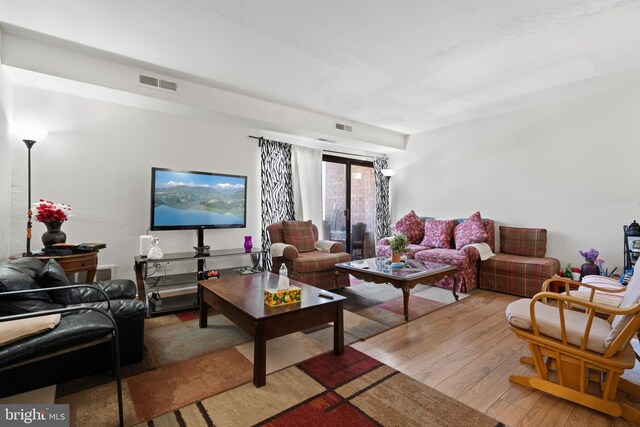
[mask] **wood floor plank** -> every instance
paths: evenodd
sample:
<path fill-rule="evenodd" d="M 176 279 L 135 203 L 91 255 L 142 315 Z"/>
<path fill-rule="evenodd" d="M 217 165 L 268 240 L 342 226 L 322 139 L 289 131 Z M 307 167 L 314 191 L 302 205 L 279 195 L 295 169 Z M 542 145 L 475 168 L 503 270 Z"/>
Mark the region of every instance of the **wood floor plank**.
<path fill-rule="evenodd" d="M 436 389 L 450 396 L 457 398 L 471 387 L 484 378 L 501 364 L 506 361 L 513 359 L 520 351 L 523 344 L 519 342 L 514 342 L 508 341 L 481 354 L 474 360 L 452 375 L 440 383 L 436 385 Z"/>
<path fill-rule="evenodd" d="M 581 427 L 585 426 L 594 427 L 607 427 L 611 425 L 612 417 L 603 414 L 578 405 L 573 405 L 574 407 L 567 421 L 564 425 L 564 427 Z"/>
<path fill-rule="evenodd" d="M 543 394 L 533 407 L 524 418 L 519 425 L 519 427 L 533 427 L 546 426 L 544 427 L 564 426 L 575 406 L 575 405 L 562 399 L 557 398 L 549 395 Z"/>
<path fill-rule="evenodd" d="M 522 420 L 527 415 L 527 411 L 503 399 L 499 399 L 491 405 L 485 412 L 486 414 L 507 425 L 508 426 L 518 426 Z"/>
<path fill-rule="evenodd" d="M 462 402 L 480 411 L 485 412 L 493 403 L 499 399 L 510 386 L 509 375 L 523 375 L 530 370 L 527 366 L 523 366 L 519 361 L 517 355 L 520 351 L 516 350 L 512 356 L 489 373 L 483 378 L 470 387 L 462 394 L 457 398 Z"/>
<path fill-rule="evenodd" d="M 452 356 L 448 357 L 417 373 L 413 378 L 418 380 L 429 386 L 434 387 L 448 378 L 477 359 L 480 353 L 465 349 L 464 349 Z"/>

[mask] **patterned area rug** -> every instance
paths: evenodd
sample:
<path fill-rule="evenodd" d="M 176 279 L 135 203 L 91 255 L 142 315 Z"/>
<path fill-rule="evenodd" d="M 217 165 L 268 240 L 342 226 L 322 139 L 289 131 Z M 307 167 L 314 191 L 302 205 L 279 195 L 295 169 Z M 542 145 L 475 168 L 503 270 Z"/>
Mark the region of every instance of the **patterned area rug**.
<path fill-rule="evenodd" d="M 503 426 L 498 421 L 435 390 L 350 347 L 346 347 L 344 356 L 336 356 L 329 352 L 269 375 L 266 386 L 258 389 L 251 384 L 246 384 L 179 409 L 144 423 L 139 426 L 242 426 L 259 425 L 282 426 L 302 425 L 351 426 L 410 425 L 433 426 Z"/>
<path fill-rule="evenodd" d="M 211 310 L 207 328 L 200 329 L 198 325 L 198 310 L 149 318 L 145 324 L 145 357 L 143 362 L 123 368 L 123 390 L 126 426 L 154 418 L 176 409 L 238 387 L 251 381 L 253 365 L 253 341 L 250 337 L 222 315 Z M 345 345 L 367 338 L 404 323 L 402 292 L 389 285 L 373 284 L 354 280 L 351 287 L 338 291 L 347 298 L 344 315 Z M 117 410 L 113 378 L 106 373 L 59 385 L 55 403 L 70 403 L 72 425 L 111 425 Z M 267 341 L 267 374 L 280 371 L 333 349 L 333 328 L 330 324 Z M 419 285 L 412 291 L 410 302 L 410 320 L 419 317 L 455 301 L 450 291 Z"/>

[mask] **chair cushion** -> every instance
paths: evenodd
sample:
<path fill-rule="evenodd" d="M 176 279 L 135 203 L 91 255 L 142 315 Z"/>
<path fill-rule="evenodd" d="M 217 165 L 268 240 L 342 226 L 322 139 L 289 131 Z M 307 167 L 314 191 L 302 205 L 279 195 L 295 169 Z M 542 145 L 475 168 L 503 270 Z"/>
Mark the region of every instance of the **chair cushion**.
<path fill-rule="evenodd" d="M 17 341 L 0 348 L 0 369 L 16 362 L 50 354 L 92 341 L 96 339 L 111 335 L 114 327 L 106 316 L 94 311 L 63 315 L 57 327 L 46 332 L 31 336 L 28 340 Z"/>
<path fill-rule="evenodd" d="M 47 263 L 37 279 L 38 284 L 43 288 L 57 287 L 62 286 L 69 286 L 71 284 L 64 270 L 61 266 L 55 259 L 51 259 Z M 71 290 L 67 289 L 63 290 L 59 290 L 47 292 L 51 298 L 52 302 L 66 306 L 71 303 Z"/>
<path fill-rule="evenodd" d="M 467 219 L 454 227 L 454 235 L 455 247 L 459 249 L 469 244 L 478 243 L 486 241 L 488 237 L 488 234 L 485 228 L 483 221 L 479 212 L 476 212 Z"/>
<path fill-rule="evenodd" d="M 500 226 L 500 252 L 507 254 L 531 257 L 544 257 L 546 253 L 547 233 L 547 229 L 535 228 L 521 228 Z"/>
<path fill-rule="evenodd" d="M 605 276 L 589 275 L 582 279 L 583 283 L 592 285 L 607 289 L 616 290 L 624 289 L 625 287 L 616 280 Z M 618 307 L 622 301 L 624 296 L 624 292 L 614 293 L 609 293 L 602 291 L 595 291 L 593 302 L 613 307 Z M 581 285 L 577 290 L 571 292 L 571 296 L 588 301 L 591 296 L 591 289 Z"/>
<path fill-rule="evenodd" d="M 427 261 L 446 264 L 454 266 L 459 269 L 464 269 L 468 268 L 470 260 L 468 255 L 463 251 L 452 249 L 432 249 L 419 252 L 415 255 L 415 259 L 422 261 Z"/>
<path fill-rule="evenodd" d="M 619 306 L 620 310 L 631 307 L 637 303 L 640 299 L 640 270 L 639 263 L 636 262 L 633 275 L 630 281 L 627 285 L 627 289 L 625 293 L 622 301 Z M 616 315 L 612 323 L 612 328 L 610 333 L 606 340 L 607 342 L 607 347 L 611 345 L 615 339 L 629 322 L 632 318 L 634 316 L 630 314 L 628 315 Z"/>
<path fill-rule="evenodd" d="M 552 276 L 558 271 L 559 263 L 557 259 L 553 258 L 535 258 L 499 253 L 494 256 L 482 262 L 481 267 L 484 272 L 502 272 L 515 275 L 530 276 L 541 278 L 547 278 Z"/>
<path fill-rule="evenodd" d="M 410 212 L 397 221 L 392 227 L 394 231 L 405 235 L 411 244 L 420 244 L 424 236 L 424 223 L 412 209 Z"/>
<path fill-rule="evenodd" d="M 334 269 L 335 263 L 347 262 L 351 260 L 351 256 L 347 253 L 328 253 L 317 251 L 301 253 L 299 257 L 292 261 L 292 266 L 294 271 L 298 273 L 306 273 L 330 270 Z"/>
<path fill-rule="evenodd" d="M 53 328 L 60 322 L 61 315 L 58 313 L 54 314 L 3 322 L 0 322 L 0 346 L 6 345 L 11 343 Z"/>
<path fill-rule="evenodd" d="M 557 307 L 537 302 L 535 306 L 535 318 L 541 335 L 545 335 L 560 340 L 562 336 L 560 324 L 559 311 Z M 581 312 L 565 309 L 564 313 L 567 341 L 576 346 L 580 346 L 589 316 Z M 522 329 L 533 330 L 530 314 L 531 299 L 520 299 L 508 305 L 506 311 L 507 320 L 513 326 Z M 586 348 L 603 355 L 609 346 L 604 342 L 611 330 L 611 325 L 603 319 L 594 316 Z"/>
<path fill-rule="evenodd" d="M 315 250 L 315 239 L 312 227 L 312 223 L 310 219 L 309 221 L 283 221 L 283 227 L 285 243 L 296 247 L 299 252 L 309 252 Z"/>
<path fill-rule="evenodd" d="M 449 249 L 453 231 L 455 224 L 455 220 L 440 220 L 434 219 L 432 220 L 426 220 L 424 228 L 424 237 L 420 245 L 437 248 Z"/>

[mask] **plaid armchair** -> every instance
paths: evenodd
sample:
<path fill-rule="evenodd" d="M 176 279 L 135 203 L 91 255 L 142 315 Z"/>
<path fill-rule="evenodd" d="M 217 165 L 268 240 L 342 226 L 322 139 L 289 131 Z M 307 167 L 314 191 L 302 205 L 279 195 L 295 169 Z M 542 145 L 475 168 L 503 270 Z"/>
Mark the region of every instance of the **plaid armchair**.
<path fill-rule="evenodd" d="M 273 261 L 272 272 L 278 275 L 281 264 L 285 263 L 290 278 L 319 288 L 327 290 L 349 286 L 349 276 L 343 275 L 335 276 L 335 263 L 347 262 L 351 260 L 351 256 L 344 252 L 344 244 L 339 242 L 333 242 L 318 240 L 318 228 L 309 221 L 284 221 L 267 226 L 267 228 L 272 246 L 272 253 Z M 328 252 L 316 249 L 323 246 Z"/>

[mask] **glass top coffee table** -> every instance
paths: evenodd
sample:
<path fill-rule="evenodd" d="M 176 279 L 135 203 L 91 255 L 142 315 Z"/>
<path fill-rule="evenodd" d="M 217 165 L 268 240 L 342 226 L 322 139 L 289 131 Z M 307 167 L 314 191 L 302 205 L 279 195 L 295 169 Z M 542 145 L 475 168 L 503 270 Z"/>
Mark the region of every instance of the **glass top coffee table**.
<path fill-rule="evenodd" d="M 408 311 L 410 291 L 418 284 L 428 284 L 436 282 L 446 277 L 453 277 L 453 295 L 456 301 L 458 300 L 456 278 L 455 276 L 456 268 L 449 265 L 431 262 L 415 260 L 405 260 L 403 268 L 391 268 L 391 264 L 384 258 L 371 258 L 367 259 L 335 264 L 336 274 L 349 274 L 359 279 L 375 283 L 389 283 L 396 288 L 402 289 L 403 296 L 405 321 L 408 321 Z"/>

